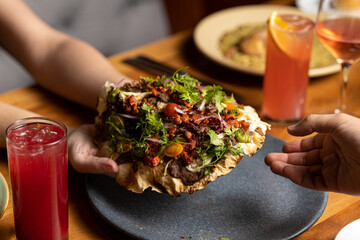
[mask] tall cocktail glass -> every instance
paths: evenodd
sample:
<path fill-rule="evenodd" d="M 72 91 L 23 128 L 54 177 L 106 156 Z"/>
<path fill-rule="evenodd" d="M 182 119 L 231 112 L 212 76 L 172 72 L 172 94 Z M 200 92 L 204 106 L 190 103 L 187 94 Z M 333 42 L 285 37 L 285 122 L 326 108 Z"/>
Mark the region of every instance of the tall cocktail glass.
<path fill-rule="evenodd" d="M 16 239 L 20 240 L 25 239 L 48 240 L 55 239 L 63 240 L 68 238 L 68 172 L 67 149 L 67 131 L 65 126 L 61 123 L 52 119 L 34 117 L 22 119 L 15 122 L 9 126 L 6 132 L 7 150 L 10 175 L 15 225 Z"/>
<path fill-rule="evenodd" d="M 304 111 L 305 101 L 309 77 L 308 73 L 313 35 L 314 23 L 310 19 L 303 16 L 293 14 L 285 15 L 279 15 L 274 11 L 269 19 L 268 28 L 267 43 L 266 66 L 263 85 L 263 99 L 262 112 L 263 116 L 270 120 L 286 122 L 291 122 L 300 120 L 304 115 Z"/>

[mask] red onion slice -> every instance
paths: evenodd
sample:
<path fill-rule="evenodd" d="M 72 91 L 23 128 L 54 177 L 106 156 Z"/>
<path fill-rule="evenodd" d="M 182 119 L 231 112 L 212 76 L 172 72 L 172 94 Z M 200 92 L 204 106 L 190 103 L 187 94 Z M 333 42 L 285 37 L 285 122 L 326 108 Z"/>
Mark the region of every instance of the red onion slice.
<path fill-rule="evenodd" d="M 164 126 L 166 128 L 174 128 L 177 126 L 175 124 L 171 123 L 165 123 Z"/>
<path fill-rule="evenodd" d="M 185 114 L 187 112 L 185 112 L 180 109 L 176 107 L 174 107 L 175 111 L 181 114 Z"/>
<path fill-rule="evenodd" d="M 200 106 L 199 105 L 199 110 L 202 111 L 203 111 L 204 107 L 206 103 L 206 101 L 204 98 L 203 100 Z"/>
<path fill-rule="evenodd" d="M 151 138 L 147 138 L 146 141 L 158 142 L 161 140 L 159 139 Z"/>
<path fill-rule="evenodd" d="M 137 116 L 126 114 L 119 113 L 118 115 L 124 117 L 125 118 L 134 119 L 138 119 L 141 117 Z"/>
<path fill-rule="evenodd" d="M 213 114 L 208 116 L 207 116 L 194 120 L 194 122 L 200 121 L 210 118 L 217 118 L 219 117 L 215 114 Z"/>
<path fill-rule="evenodd" d="M 194 122 L 201 121 L 212 117 L 212 115 L 208 116 L 207 116 L 194 120 Z"/>
<path fill-rule="evenodd" d="M 220 121 L 225 127 L 225 128 L 229 126 L 228 125 L 225 120 L 221 117 L 219 113 L 218 112 L 218 117 Z"/>

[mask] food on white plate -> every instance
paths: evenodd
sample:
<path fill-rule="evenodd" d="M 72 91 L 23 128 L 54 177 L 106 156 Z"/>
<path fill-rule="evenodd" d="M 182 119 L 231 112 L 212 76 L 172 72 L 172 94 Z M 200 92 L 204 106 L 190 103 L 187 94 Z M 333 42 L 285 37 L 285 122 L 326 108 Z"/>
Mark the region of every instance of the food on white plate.
<path fill-rule="evenodd" d="M 244 106 L 236 102 L 233 96 L 227 96 L 220 85 L 202 86 L 199 81 L 188 74 L 181 74 L 176 71 L 172 77 L 161 77 L 153 78 L 143 77 L 138 81 L 123 81 L 116 85 L 107 82 L 104 87 L 97 106 L 98 114 L 95 121 L 96 129 L 95 141 L 100 149 L 98 155 L 109 157 L 118 163 L 119 169 L 116 179 L 118 183 L 127 189 L 140 194 L 149 187 L 160 193 L 167 193 L 173 196 L 183 192 L 192 193 L 204 188 L 211 182 L 228 173 L 241 161 L 245 154 L 252 157 L 265 141 L 265 133 L 271 126 L 260 119 L 255 110 L 249 106 Z"/>
<path fill-rule="evenodd" d="M 264 70 L 265 68 L 267 28 L 265 23 L 254 23 L 252 24 L 244 24 L 223 34 L 219 40 L 219 48 L 225 58 L 229 59 L 231 61 L 236 63 L 241 66 L 258 70 Z M 316 35 L 314 35 L 310 64 L 310 68 L 314 69 L 328 66 L 336 63 L 335 58 L 326 50 L 318 39 Z"/>
<path fill-rule="evenodd" d="M 264 57 L 266 56 L 266 46 L 267 30 L 265 29 L 262 29 L 255 31 L 243 39 L 239 44 L 239 50 L 246 54 L 255 56 Z"/>

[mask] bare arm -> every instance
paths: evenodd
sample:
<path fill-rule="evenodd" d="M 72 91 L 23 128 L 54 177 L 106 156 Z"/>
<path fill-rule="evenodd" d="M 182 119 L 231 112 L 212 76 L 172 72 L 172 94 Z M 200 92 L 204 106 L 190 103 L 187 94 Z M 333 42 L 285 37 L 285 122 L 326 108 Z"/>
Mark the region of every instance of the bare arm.
<path fill-rule="evenodd" d="M 114 69 L 104 56 L 91 46 L 83 42 L 68 36 L 51 28 L 40 19 L 20 0 L 0 0 L 0 46 L 4 47 L 7 51 L 17 59 L 34 77 L 39 84 L 48 89 L 64 97 L 89 107 L 95 108 L 97 98 L 105 81 L 117 82 L 123 78 L 127 78 Z"/>
<path fill-rule="evenodd" d="M 38 114 L 25 110 L 16 107 L 0 102 L 0 112 L 4 114 L 1 114 L 0 123 L 0 148 L 5 148 L 6 144 L 5 139 L 5 132 L 7 127 L 12 123 L 17 120 L 21 118 L 39 116 Z"/>
<path fill-rule="evenodd" d="M 97 98 L 106 80 L 115 83 L 126 77 L 115 70 L 103 55 L 88 44 L 73 38 L 53 29 L 36 16 L 21 0 L 0 0 L 0 45 L 24 66 L 40 85 L 62 96 L 91 108 L 95 108 Z M 69 159 L 75 169 L 82 172 L 105 173 L 109 174 L 117 172 L 117 165 L 112 159 L 96 157 L 97 148 L 92 141 L 94 125 L 85 125 L 75 129 L 70 129 L 68 137 Z M 8 125 L 18 119 L 38 115 L 34 113 L 5 104 L 0 102 L 0 110 L 1 114 L 0 121 L 0 148 L 6 147 L 5 132 Z"/>

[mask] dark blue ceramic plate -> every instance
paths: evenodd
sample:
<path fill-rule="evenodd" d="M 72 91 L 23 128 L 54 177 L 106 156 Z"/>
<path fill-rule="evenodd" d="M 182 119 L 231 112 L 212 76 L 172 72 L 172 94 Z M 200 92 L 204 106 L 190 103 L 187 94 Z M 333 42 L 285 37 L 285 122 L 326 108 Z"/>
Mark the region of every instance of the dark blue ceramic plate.
<path fill-rule="evenodd" d="M 264 163 L 264 156 L 270 152 L 280 152 L 284 142 L 268 134 L 264 147 L 251 158 L 245 157 L 233 171 L 211 183 L 206 188 L 191 195 L 182 194 L 178 197 L 173 197 L 151 191 L 146 191 L 142 194 L 137 194 L 126 190 L 117 184 L 115 180 L 103 175 L 88 175 L 86 184 L 89 198 L 95 209 L 111 224 L 119 230 L 133 237 L 141 239 L 181 239 L 182 235 L 186 239 L 217 239 L 223 238 L 236 239 L 290 239 L 302 233 L 313 225 L 322 214 L 327 202 L 327 193 L 309 190 L 296 185 L 286 179 L 273 174 Z"/>

